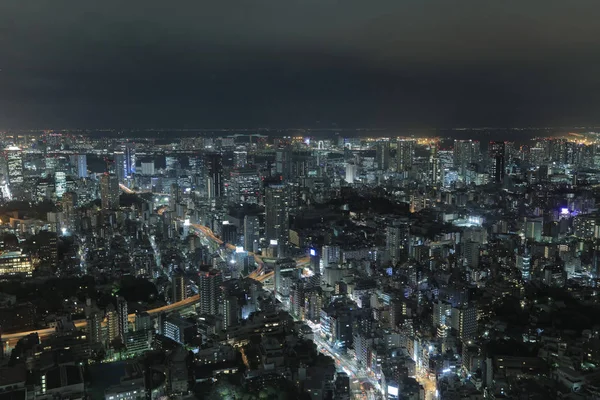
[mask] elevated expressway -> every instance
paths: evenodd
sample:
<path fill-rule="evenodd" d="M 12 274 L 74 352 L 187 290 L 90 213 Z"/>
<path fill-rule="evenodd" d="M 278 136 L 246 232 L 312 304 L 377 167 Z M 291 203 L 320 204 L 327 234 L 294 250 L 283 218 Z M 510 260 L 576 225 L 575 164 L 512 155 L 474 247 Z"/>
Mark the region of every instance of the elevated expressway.
<path fill-rule="evenodd" d="M 46 328 L 42 329 L 2 334 L 2 345 L 5 346 L 5 350 L 13 349 L 17 342 L 21 339 L 33 333 L 37 333 L 41 341 L 42 340 L 57 332 L 56 328 Z M 184 310 L 188 307 L 192 307 L 201 300 L 199 294 L 188 298 L 182 301 L 152 309 L 145 311 L 152 317 L 164 312 L 171 312 Z M 74 322 L 75 327 L 80 329 L 86 327 L 86 319 L 72 321 Z M 133 322 L 135 319 L 135 314 L 133 313 L 128 315 L 129 322 Z"/>

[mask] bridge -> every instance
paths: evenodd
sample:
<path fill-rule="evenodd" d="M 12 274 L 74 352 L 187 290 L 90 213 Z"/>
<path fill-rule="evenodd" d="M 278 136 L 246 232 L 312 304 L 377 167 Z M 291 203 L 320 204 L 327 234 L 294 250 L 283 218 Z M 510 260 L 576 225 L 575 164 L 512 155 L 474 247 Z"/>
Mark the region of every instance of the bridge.
<path fill-rule="evenodd" d="M 45 328 L 41 329 L 12 333 L 2 334 L 2 343 L 6 351 L 14 348 L 19 340 L 33 333 L 37 333 L 41 341 L 58 332 L 55 328 Z M 161 313 L 166 312 L 166 313 L 183 310 L 187 307 L 192 307 L 200 301 L 200 295 L 195 295 L 181 301 L 145 311 L 151 316 L 155 316 Z M 72 321 L 77 329 L 81 329 L 85 328 L 87 324 L 85 319 Z M 128 315 L 129 322 L 134 322 L 136 313 L 133 313 Z"/>

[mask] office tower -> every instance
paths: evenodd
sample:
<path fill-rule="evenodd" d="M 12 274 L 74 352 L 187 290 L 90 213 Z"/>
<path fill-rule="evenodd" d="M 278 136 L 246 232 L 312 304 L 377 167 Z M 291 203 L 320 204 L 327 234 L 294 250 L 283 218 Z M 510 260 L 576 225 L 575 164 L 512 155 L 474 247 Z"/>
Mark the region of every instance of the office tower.
<path fill-rule="evenodd" d="M 408 257 L 410 234 L 410 225 L 408 220 L 395 220 L 386 229 L 386 249 L 389 254 L 393 264 L 405 261 Z"/>
<path fill-rule="evenodd" d="M 479 141 L 467 140 L 454 140 L 454 168 L 458 170 L 459 180 L 466 181 L 467 172 L 471 167 L 471 165 L 479 162 L 480 146 Z"/>
<path fill-rule="evenodd" d="M 124 153 L 125 157 L 124 164 L 125 176 L 128 178 L 135 174 L 136 170 L 136 156 L 135 147 L 133 143 L 126 143 L 124 146 Z"/>
<path fill-rule="evenodd" d="M 254 252 L 258 251 L 258 247 L 260 238 L 260 224 L 258 216 L 250 215 L 246 215 L 244 218 L 244 229 L 243 233 L 244 237 L 244 250 L 248 252 Z"/>
<path fill-rule="evenodd" d="M 238 244 L 238 235 L 237 228 L 234 224 L 229 224 L 228 221 L 224 221 L 224 222 L 221 228 L 221 237 L 224 242 L 236 245 Z"/>
<path fill-rule="evenodd" d="M 389 169 L 390 163 L 390 146 L 389 142 L 381 142 L 377 143 L 376 150 L 376 163 L 377 169 L 385 171 Z"/>
<path fill-rule="evenodd" d="M 267 242 L 276 241 L 280 245 L 287 242 L 287 207 L 285 195 L 285 189 L 283 185 L 273 185 L 275 186 L 270 186 L 265 189 L 265 235 Z"/>
<path fill-rule="evenodd" d="M 117 302 L 118 331 L 118 335 L 125 344 L 125 337 L 128 332 L 128 310 L 127 301 L 122 297 L 118 297 Z"/>
<path fill-rule="evenodd" d="M 114 304 L 108 304 L 106 311 L 106 318 L 107 336 L 106 338 L 109 343 L 118 338 L 119 336 L 119 318 L 118 314 L 113 305 Z"/>
<path fill-rule="evenodd" d="M 142 175 L 151 176 L 155 174 L 155 165 L 154 161 L 143 161 L 141 164 L 141 169 Z"/>
<path fill-rule="evenodd" d="M 527 217 L 525 224 L 525 238 L 538 242 L 541 241 L 543 224 L 543 217 Z"/>
<path fill-rule="evenodd" d="M 323 246 L 321 256 L 321 264 L 322 272 L 324 268 L 328 267 L 331 262 L 336 264 L 340 262 L 341 258 L 341 250 L 339 246 Z"/>
<path fill-rule="evenodd" d="M 440 186 L 443 182 L 443 168 L 442 170 L 440 159 L 438 155 L 438 149 L 436 144 L 431 146 L 429 159 L 428 162 L 428 178 L 430 183 L 434 186 Z"/>
<path fill-rule="evenodd" d="M 488 152 L 489 159 L 490 163 L 490 173 L 491 181 L 495 183 L 502 183 L 504 179 L 505 171 L 505 142 L 494 141 L 489 143 Z"/>
<path fill-rule="evenodd" d="M 67 179 L 65 172 L 61 171 L 57 171 L 55 174 L 55 192 L 57 199 L 61 199 L 63 195 L 66 191 Z"/>
<path fill-rule="evenodd" d="M 115 174 L 111 174 L 106 173 L 101 176 L 100 180 L 101 198 L 102 209 L 105 210 L 117 209 L 119 206 L 119 197 L 120 193 L 119 182 Z"/>
<path fill-rule="evenodd" d="M 477 268 L 479 266 L 480 246 L 479 242 L 469 241 L 463 244 L 463 254 L 465 261 L 466 265 L 473 268 Z"/>
<path fill-rule="evenodd" d="M 516 267 L 520 271 L 523 281 L 529 281 L 531 276 L 531 258 L 526 250 L 524 253 L 516 256 Z"/>
<path fill-rule="evenodd" d="M 101 343 L 103 342 L 102 333 L 102 315 L 97 311 L 93 311 L 86 319 L 88 339 L 91 344 Z"/>
<path fill-rule="evenodd" d="M 439 300 L 433 303 L 433 323 L 434 327 L 447 326 L 451 326 L 451 319 L 452 305 L 448 302 Z"/>
<path fill-rule="evenodd" d="M 279 259 L 274 267 L 274 281 L 275 293 L 283 299 L 289 299 L 290 294 L 290 290 L 294 281 L 299 278 L 299 271 L 296 266 L 296 262 L 292 259 Z"/>
<path fill-rule="evenodd" d="M 221 297 L 221 285 L 223 280 L 220 272 L 214 269 L 208 272 L 199 272 L 199 284 L 198 286 L 200 299 L 199 308 L 199 314 L 217 314 L 218 310 L 219 300 Z"/>
<path fill-rule="evenodd" d="M 124 152 L 114 152 L 113 156 L 114 164 L 114 174 L 116 175 L 118 183 L 123 183 L 127 177 L 126 170 L 126 156 Z"/>
<path fill-rule="evenodd" d="M 207 193 L 207 197 L 212 198 L 219 198 L 224 195 L 223 178 L 223 174 L 222 155 L 215 153 L 210 153 L 206 155 L 207 187 L 206 185 Z"/>
<path fill-rule="evenodd" d="M 276 149 L 275 171 L 278 176 L 280 176 L 280 179 L 286 181 L 290 179 L 292 174 L 292 153 L 290 149 L 286 147 L 287 148 Z"/>
<path fill-rule="evenodd" d="M 347 183 L 352 184 L 356 180 L 357 176 L 357 166 L 353 163 L 348 163 L 346 164 L 345 173 L 345 179 Z"/>
<path fill-rule="evenodd" d="M 183 274 L 179 273 L 173 276 L 171 284 L 172 284 L 172 295 L 171 299 L 173 303 L 179 302 L 187 298 L 187 290 L 185 278 Z"/>
<path fill-rule="evenodd" d="M 65 192 L 62 197 L 62 203 L 64 218 L 66 222 L 66 226 L 67 230 L 72 231 L 76 231 L 76 210 L 75 210 L 77 203 L 77 194 L 74 192 Z"/>
<path fill-rule="evenodd" d="M 225 330 L 232 327 L 237 326 L 239 319 L 240 309 L 238 305 L 238 301 L 236 297 L 232 296 L 225 296 L 222 302 L 223 328 Z"/>
<path fill-rule="evenodd" d="M 154 323 L 151 316 L 146 312 L 137 312 L 134 319 L 133 326 L 133 331 L 141 331 L 145 330 L 154 329 Z"/>
<path fill-rule="evenodd" d="M 240 203 L 258 204 L 261 197 L 262 182 L 259 175 L 258 171 L 254 169 L 242 169 L 231 171 L 230 179 L 230 183 L 228 187 L 227 197 L 229 202 L 235 204 Z"/>
<path fill-rule="evenodd" d="M 86 154 L 75 154 L 70 156 L 70 162 L 74 170 L 75 174 L 78 178 L 88 178 L 87 167 L 87 158 Z"/>
<path fill-rule="evenodd" d="M 413 157 L 415 144 L 415 140 L 411 139 L 398 139 L 396 145 L 397 143 L 396 160 L 396 172 L 403 172 L 411 170 L 413 165 Z"/>
<path fill-rule="evenodd" d="M 10 189 L 13 194 L 21 189 L 21 185 L 23 184 L 23 161 L 22 150 L 18 147 L 14 146 L 10 146 L 5 149 L 5 151 L 7 162 L 8 182 Z"/>
<path fill-rule="evenodd" d="M 477 312 L 476 308 L 471 306 L 460 308 L 452 308 L 452 326 L 457 332 L 458 337 L 461 339 L 465 339 L 472 338 L 477 332 Z"/>

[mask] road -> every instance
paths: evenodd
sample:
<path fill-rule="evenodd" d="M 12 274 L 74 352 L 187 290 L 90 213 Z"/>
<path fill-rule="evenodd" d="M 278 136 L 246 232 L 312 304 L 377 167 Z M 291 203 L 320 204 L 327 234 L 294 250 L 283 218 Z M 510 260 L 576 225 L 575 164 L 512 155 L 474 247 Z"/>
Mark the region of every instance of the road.
<path fill-rule="evenodd" d="M 2 340 L 7 348 L 12 349 L 20 339 L 31 334 L 36 333 L 39 335 L 40 341 L 57 332 L 54 328 L 45 328 L 42 329 L 2 334 Z M 173 312 L 198 303 L 200 299 L 200 295 L 195 295 L 179 302 L 164 306 L 149 310 L 146 311 L 152 316 L 165 312 Z M 74 323 L 76 328 L 80 329 L 86 327 L 86 320 L 75 320 Z M 135 320 L 135 314 L 129 314 L 128 318 L 131 323 Z"/>

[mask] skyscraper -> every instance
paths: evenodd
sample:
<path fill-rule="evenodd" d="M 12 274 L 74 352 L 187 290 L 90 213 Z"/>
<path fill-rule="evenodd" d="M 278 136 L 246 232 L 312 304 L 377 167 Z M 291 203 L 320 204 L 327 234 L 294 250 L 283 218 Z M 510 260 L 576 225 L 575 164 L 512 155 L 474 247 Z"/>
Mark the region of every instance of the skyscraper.
<path fill-rule="evenodd" d="M 413 162 L 413 156 L 415 144 L 415 140 L 411 139 L 397 139 L 396 164 L 396 172 L 403 172 L 408 171 L 412 168 Z"/>
<path fill-rule="evenodd" d="M 113 154 L 114 164 L 114 173 L 117 178 L 118 182 L 119 183 L 123 183 L 125 181 L 126 175 L 125 169 L 126 167 L 125 157 L 126 157 L 124 152 L 116 152 Z"/>
<path fill-rule="evenodd" d="M 381 142 L 377 144 L 376 151 L 376 164 L 378 169 L 384 171 L 389 169 L 390 159 L 390 146 L 389 142 Z"/>
<path fill-rule="evenodd" d="M 70 156 L 70 161 L 75 173 L 78 178 L 88 178 L 87 167 L 87 158 L 86 154 L 75 154 Z"/>
<path fill-rule="evenodd" d="M 10 146 L 5 149 L 7 162 L 8 182 L 13 191 L 13 187 L 17 187 L 23 183 L 23 160 L 22 151 L 19 147 L 15 146 Z"/>
<path fill-rule="evenodd" d="M 219 307 L 219 300 L 221 297 L 221 286 L 223 279 L 221 273 L 217 270 L 214 269 L 208 272 L 199 272 L 199 294 L 200 298 L 199 311 L 200 314 L 217 314 Z"/>
<path fill-rule="evenodd" d="M 221 198 L 224 194 L 223 176 L 222 178 L 223 172 L 222 156 L 217 153 L 210 153 L 206 155 L 206 163 L 205 163 L 207 174 L 207 183 L 206 187 L 207 191 L 207 197 L 212 198 Z"/>
<path fill-rule="evenodd" d="M 472 164 L 479 162 L 480 146 L 479 141 L 467 140 L 454 140 L 454 168 L 456 168 L 458 172 L 460 180 L 464 181 L 466 180 L 467 172 Z"/>
<path fill-rule="evenodd" d="M 101 190 L 101 202 L 103 210 L 109 210 L 118 208 L 119 204 L 119 182 L 115 174 L 111 174 L 106 173 L 101 176 L 100 182 Z"/>
<path fill-rule="evenodd" d="M 131 177 L 136 171 L 136 155 L 135 148 L 133 143 L 126 143 L 124 146 L 124 150 L 125 158 L 124 163 L 125 167 L 124 169 L 126 177 Z"/>
<path fill-rule="evenodd" d="M 118 329 L 118 335 L 125 344 L 125 337 L 128 332 L 128 310 L 127 301 L 122 297 L 118 297 L 117 302 Z"/>
<path fill-rule="evenodd" d="M 287 211 L 284 185 L 273 185 L 275 186 L 270 186 L 265 189 L 265 235 L 268 243 L 273 240 L 277 240 L 279 244 L 285 243 L 287 234 Z"/>
<path fill-rule="evenodd" d="M 187 299 L 187 294 L 185 278 L 183 274 L 179 273 L 172 276 L 172 301 L 173 303 L 181 301 Z"/>
<path fill-rule="evenodd" d="M 497 183 L 503 182 L 505 173 L 505 142 L 493 141 L 489 143 L 488 152 L 490 163 L 490 173 L 491 181 Z"/>
<path fill-rule="evenodd" d="M 258 216 L 250 215 L 246 215 L 244 218 L 244 226 L 243 230 L 244 242 L 244 250 L 251 252 L 257 252 L 260 238 L 260 225 Z"/>
<path fill-rule="evenodd" d="M 408 220 L 396 220 L 386 228 L 386 248 L 389 253 L 391 259 L 394 264 L 401 262 L 408 258 L 410 233 L 410 226 Z"/>

